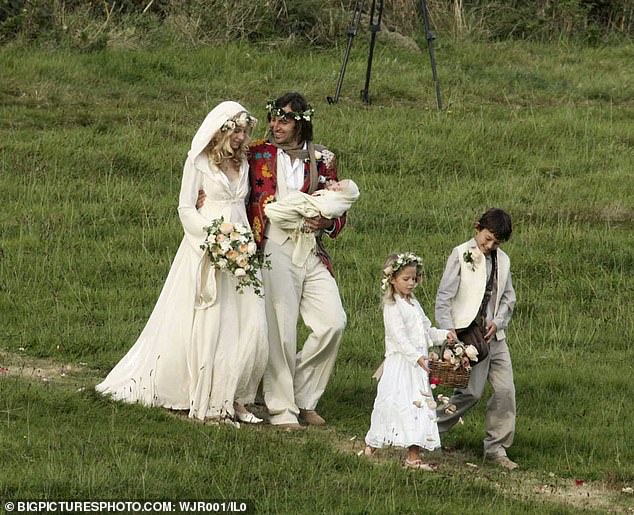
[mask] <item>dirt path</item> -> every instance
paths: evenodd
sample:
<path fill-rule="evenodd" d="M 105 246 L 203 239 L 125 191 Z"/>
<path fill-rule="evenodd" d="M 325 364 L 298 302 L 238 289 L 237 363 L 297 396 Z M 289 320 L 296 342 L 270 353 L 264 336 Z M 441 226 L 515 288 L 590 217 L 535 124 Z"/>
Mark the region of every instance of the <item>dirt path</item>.
<path fill-rule="evenodd" d="M 432 461 L 438 463 L 440 474 L 463 477 L 467 480 L 486 485 L 495 489 L 503 496 L 535 504 L 536 508 L 540 505 L 548 504 L 577 509 L 593 510 L 606 513 L 634 513 L 634 494 L 626 488 L 625 491 L 600 481 L 589 482 L 559 477 L 552 473 L 530 470 L 505 471 L 496 466 L 484 463 L 482 458 L 471 453 L 459 450 L 432 453 Z M 381 450 L 371 457 L 359 456 L 359 459 L 364 459 L 379 465 L 401 460 L 403 453 L 397 450 Z M 341 451 L 360 455 L 364 445 L 362 438 L 345 441 L 336 439 L 336 445 Z"/>
<path fill-rule="evenodd" d="M 559 477 L 549 472 L 529 470 L 504 471 L 494 466 L 483 463 L 480 457 L 461 451 L 439 453 L 434 457 L 440 466 L 439 473 L 455 476 L 462 476 L 477 483 L 483 483 L 497 490 L 505 497 L 539 505 L 547 504 L 570 508 L 592 510 L 599 512 L 621 514 L 634 514 L 634 490 L 630 487 L 620 487 L 599 481 L 585 481 Z M 80 390 L 95 385 L 97 374 L 83 363 L 73 364 L 63 364 L 50 359 L 33 358 L 21 353 L 12 353 L 0 350 L 0 379 L 11 377 L 19 377 L 24 380 L 48 383 L 63 387 Z M 353 437 L 345 436 L 332 429 L 323 432 L 329 442 L 341 452 L 358 455 L 363 448 L 363 436 Z M 359 455 L 359 459 L 368 460 L 378 466 L 400 460 L 401 453 L 396 450 L 384 450 L 369 458 Z"/>

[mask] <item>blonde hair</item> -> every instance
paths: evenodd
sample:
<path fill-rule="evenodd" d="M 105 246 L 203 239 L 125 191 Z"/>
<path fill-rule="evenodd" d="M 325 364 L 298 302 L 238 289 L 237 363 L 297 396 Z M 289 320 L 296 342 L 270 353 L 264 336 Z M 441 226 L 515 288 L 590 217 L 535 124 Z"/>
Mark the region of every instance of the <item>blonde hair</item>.
<path fill-rule="evenodd" d="M 418 282 L 422 273 L 422 259 L 414 253 L 408 252 L 404 253 L 392 254 L 387 257 L 383 265 L 383 269 L 382 288 L 384 292 L 383 299 L 383 304 L 391 304 L 395 302 L 395 290 L 391 280 L 396 277 L 408 266 L 414 266 L 416 269 L 416 277 Z"/>
<path fill-rule="evenodd" d="M 231 160 L 239 166 L 246 157 L 249 147 L 251 131 L 257 120 L 245 112 L 241 112 L 226 122 L 221 129 L 216 132 L 206 147 L 205 150 L 209 158 L 215 165 L 219 166 L 223 160 Z M 230 138 L 236 128 L 243 128 L 246 132 L 246 136 L 243 143 L 237 151 L 233 150 L 230 143 Z"/>

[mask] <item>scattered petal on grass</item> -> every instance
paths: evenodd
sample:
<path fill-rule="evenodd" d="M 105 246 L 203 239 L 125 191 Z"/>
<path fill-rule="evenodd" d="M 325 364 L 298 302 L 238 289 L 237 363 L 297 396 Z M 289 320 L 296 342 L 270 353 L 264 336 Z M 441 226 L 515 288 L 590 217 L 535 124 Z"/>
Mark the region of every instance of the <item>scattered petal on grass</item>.
<path fill-rule="evenodd" d="M 622 492 L 625 493 L 630 494 L 634 493 L 634 488 L 630 487 L 624 487 L 623 489 L 622 487 Z"/>
<path fill-rule="evenodd" d="M 81 387 L 76 390 L 79 393 L 85 391 L 86 388 L 85 387 Z"/>
<path fill-rule="evenodd" d="M 466 466 L 473 468 L 478 468 L 478 465 L 477 465 L 473 463 L 468 462 L 467 461 Z"/>
<path fill-rule="evenodd" d="M 463 425 L 464 425 L 464 421 L 462 417 L 459 417 L 458 422 L 458 424 Z"/>
<path fill-rule="evenodd" d="M 10 370 L 8 368 L 4 367 L 0 367 L 0 374 L 5 373 L 6 373 Z"/>
<path fill-rule="evenodd" d="M 353 441 L 357 439 L 357 436 L 356 435 L 354 436 L 349 439 L 349 441 Z"/>
<path fill-rule="evenodd" d="M 65 377 L 66 375 L 63 371 L 60 375 L 61 377 Z"/>
<path fill-rule="evenodd" d="M 364 452 L 363 448 L 362 450 L 361 450 L 357 452 L 357 456 L 363 456 Z"/>
<path fill-rule="evenodd" d="M 555 474 L 552 472 L 550 472 L 549 475 L 549 477 L 553 478 L 554 476 L 555 478 Z"/>
<path fill-rule="evenodd" d="M 579 479 L 575 479 L 575 485 L 578 486 L 582 486 L 584 484 L 584 480 Z"/>
<path fill-rule="evenodd" d="M 42 377 L 42 381 L 45 382 L 49 382 L 49 379 L 45 377 Z"/>
<path fill-rule="evenodd" d="M 87 366 L 88 364 L 84 362 L 79 362 L 79 365 L 82 366 Z"/>
<path fill-rule="evenodd" d="M 20 347 L 19 346 L 18 351 L 25 351 L 25 348 L 24 347 Z"/>

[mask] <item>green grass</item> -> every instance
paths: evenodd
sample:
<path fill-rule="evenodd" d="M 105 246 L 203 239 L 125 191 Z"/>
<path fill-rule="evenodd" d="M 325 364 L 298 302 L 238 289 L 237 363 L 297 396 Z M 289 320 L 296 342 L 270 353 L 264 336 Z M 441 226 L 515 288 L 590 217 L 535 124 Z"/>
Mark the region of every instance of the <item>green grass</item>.
<path fill-rule="evenodd" d="M 437 112 L 426 54 L 378 44 L 370 90 L 372 105 L 364 106 L 357 97 L 365 77 L 365 40 L 354 47 L 339 104 L 330 107 L 324 98 L 334 93 L 341 51 L 309 51 L 293 47 L 229 45 L 222 49 L 109 51 L 76 53 L 7 46 L 0 49 L 0 359 L 52 358 L 56 363 L 85 363 L 82 374 L 44 383 L 29 376 L 0 375 L 0 454 L 0 498 L 251 499 L 262 513 L 414 513 L 440 511 L 567 513 L 606 506 L 541 497 L 484 466 L 472 474 L 463 461 L 480 464 L 484 406 L 479 406 L 445 440 L 463 451 L 462 460 L 439 457 L 444 471 L 437 475 L 412 474 L 399 468 L 396 454 L 374 466 L 354 455 L 368 427 L 375 388 L 369 377 L 383 354 L 379 277 L 383 257 L 395 250 L 414 250 L 425 259 L 425 279 L 417 294 L 429 316 L 446 257 L 453 246 L 471 236 L 474 218 L 490 205 L 506 208 L 514 218 L 514 236 L 505 248 L 511 257 L 518 302 L 508 337 L 514 362 L 518 404 L 517 436 L 511 453 L 522 465 L 524 482 L 579 479 L 603 486 L 617 508 L 633 503 L 620 489 L 634 483 L 634 416 L 631 411 L 634 331 L 630 302 L 634 291 L 634 166 L 632 45 L 598 48 L 512 43 L 440 43 L 436 51 L 446 111 Z M 339 240 L 329 242 L 349 322 L 334 374 L 319 407 L 331 429 L 294 435 L 263 429 L 234 430 L 188 423 L 161 411 L 112 403 L 92 393 L 92 387 L 134 342 L 152 309 L 182 235 L 176 209 L 183 160 L 194 132 L 209 109 L 222 99 L 240 99 L 261 121 L 255 133 L 264 134 L 265 101 L 289 89 L 304 91 L 316 109 L 316 139 L 338 153 L 340 175 L 353 178 L 363 191 Z"/>

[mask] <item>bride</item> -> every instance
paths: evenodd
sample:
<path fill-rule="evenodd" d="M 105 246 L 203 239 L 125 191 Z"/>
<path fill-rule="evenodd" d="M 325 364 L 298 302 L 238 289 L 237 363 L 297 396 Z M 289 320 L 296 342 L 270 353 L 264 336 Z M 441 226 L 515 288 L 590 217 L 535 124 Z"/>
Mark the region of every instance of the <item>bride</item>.
<path fill-rule="evenodd" d="M 210 268 L 208 256 L 199 248 L 207 236 L 203 228 L 212 220 L 223 217 L 225 221 L 238 222 L 249 226 L 244 204 L 249 188 L 246 154 L 251 130 L 256 121 L 242 105 L 228 100 L 219 104 L 206 117 L 193 139 L 184 167 L 178 210 L 185 234 L 152 314 L 137 341 L 96 390 L 117 400 L 189 411 L 189 417 L 205 420 L 236 420 L 255 424 L 262 421 L 246 409 L 245 405 L 253 402 L 268 356 L 267 333 L 264 300 L 249 286 L 241 293 L 236 291 L 236 278 L 225 272 Z M 198 211 L 195 205 L 199 189 L 207 192 L 207 200 Z"/>

